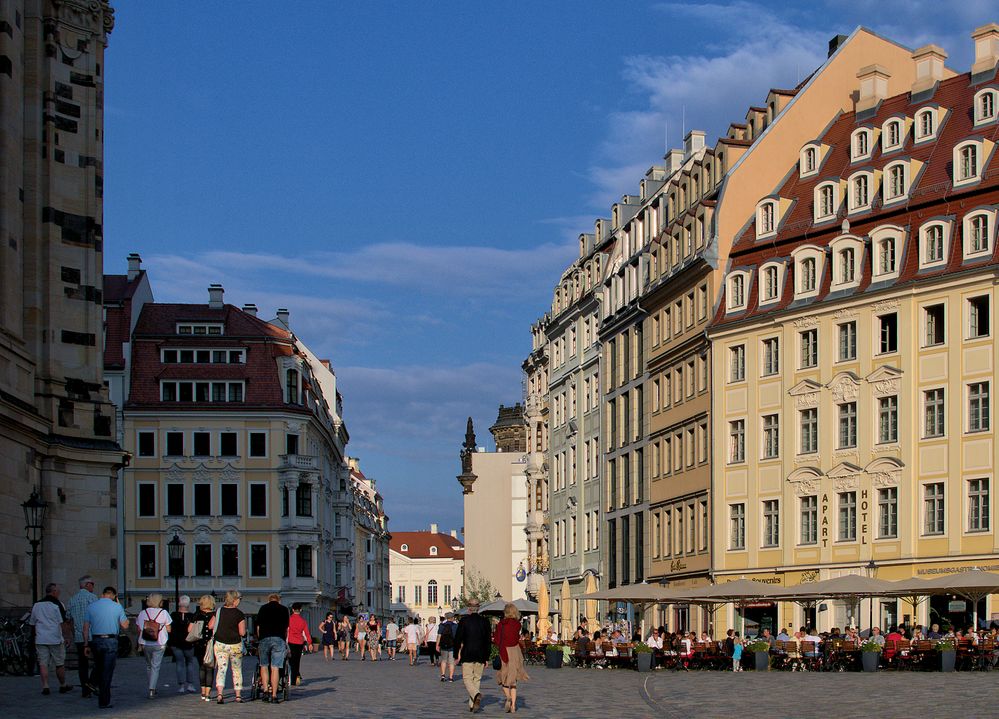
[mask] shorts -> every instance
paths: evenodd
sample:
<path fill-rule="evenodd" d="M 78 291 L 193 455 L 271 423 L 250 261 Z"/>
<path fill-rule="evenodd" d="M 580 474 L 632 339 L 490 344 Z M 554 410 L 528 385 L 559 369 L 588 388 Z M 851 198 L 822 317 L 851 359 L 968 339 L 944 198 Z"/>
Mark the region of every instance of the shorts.
<path fill-rule="evenodd" d="M 449 649 L 440 649 L 440 665 L 454 665 L 454 659 L 453 650 Z"/>
<path fill-rule="evenodd" d="M 261 667 L 268 666 L 272 668 L 282 668 L 284 664 L 288 649 L 285 641 L 279 637 L 266 637 L 261 639 L 258 645 L 258 659 Z"/>
<path fill-rule="evenodd" d="M 366 633 L 364 632 L 359 632 L 358 631 L 357 636 L 358 641 L 364 641 L 366 637 Z"/>
<path fill-rule="evenodd" d="M 387 649 L 395 649 L 396 647 L 396 640 L 392 639 L 393 640 L 386 639 L 384 642 L 384 647 Z"/>
<path fill-rule="evenodd" d="M 65 665 L 66 649 L 64 644 L 61 643 L 57 644 L 36 644 L 36 652 L 39 665 L 44 665 L 53 666 L 57 668 Z"/>

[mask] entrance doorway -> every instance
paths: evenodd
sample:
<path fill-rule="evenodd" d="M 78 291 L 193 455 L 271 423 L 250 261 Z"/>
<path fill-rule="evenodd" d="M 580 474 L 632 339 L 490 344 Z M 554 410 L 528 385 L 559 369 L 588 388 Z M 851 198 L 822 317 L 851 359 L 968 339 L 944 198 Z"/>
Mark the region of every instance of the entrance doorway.
<path fill-rule="evenodd" d="M 942 633 L 951 628 L 964 630 L 974 625 L 974 607 L 973 603 L 957 595 L 939 595 L 929 597 L 929 625 L 938 624 Z M 978 610 L 979 626 L 982 626 L 983 619 L 987 627 L 987 617 L 985 613 L 986 602 L 984 596 L 978 603 Z"/>
<path fill-rule="evenodd" d="M 764 629 L 769 629 L 772 635 L 776 635 L 777 619 L 777 606 L 775 602 L 755 602 L 737 610 L 737 619 L 740 618 L 743 626 L 743 637 L 758 636 Z"/>

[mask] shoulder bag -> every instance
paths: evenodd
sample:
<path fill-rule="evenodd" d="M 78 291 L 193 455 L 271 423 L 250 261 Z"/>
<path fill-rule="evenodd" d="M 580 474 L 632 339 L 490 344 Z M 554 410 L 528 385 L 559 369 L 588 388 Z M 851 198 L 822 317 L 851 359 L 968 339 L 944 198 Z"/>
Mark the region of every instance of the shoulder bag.
<path fill-rule="evenodd" d="M 215 634 L 218 628 L 220 617 L 221 608 L 220 606 L 215 615 L 214 629 L 212 631 L 212 635 L 207 642 L 206 649 L 203 659 L 203 665 L 209 667 L 215 667 L 216 662 L 214 652 L 215 638 Z"/>
<path fill-rule="evenodd" d="M 205 622 L 203 619 L 193 621 L 189 622 L 187 635 L 185 641 L 189 643 L 194 643 L 202 640 Z"/>

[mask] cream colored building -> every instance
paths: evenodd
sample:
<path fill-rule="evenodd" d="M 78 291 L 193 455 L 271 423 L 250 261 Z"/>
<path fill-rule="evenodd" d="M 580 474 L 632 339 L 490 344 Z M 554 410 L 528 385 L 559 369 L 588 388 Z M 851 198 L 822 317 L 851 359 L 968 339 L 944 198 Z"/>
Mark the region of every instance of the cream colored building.
<path fill-rule="evenodd" d="M 437 524 L 430 524 L 430 531 L 397 532 L 392 535 L 389 551 L 389 561 L 392 597 L 391 614 L 401 626 L 406 617 L 419 617 L 425 624 L 430 617 L 439 617 L 457 606 L 457 599 L 461 596 L 464 579 L 464 548 L 455 531 L 445 534 L 439 532 Z"/>
<path fill-rule="evenodd" d="M 526 471 L 528 504 L 525 531 L 527 535 L 527 579 L 526 594 L 535 599 L 550 565 L 548 524 L 549 496 L 549 470 L 547 460 L 549 436 L 548 373 L 548 345 L 545 333 L 547 315 L 532 326 L 532 351 L 522 366 L 525 377 L 525 420 L 527 431 Z"/>
<path fill-rule="evenodd" d="M 463 465 L 467 461 L 470 472 L 463 472 L 461 479 L 468 481 L 464 495 L 464 557 L 466 574 L 484 577 L 504 598 L 512 600 L 526 597 L 527 542 L 526 527 L 528 502 L 527 487 L 527 454 L 522 451 L 504 452 L 500 451 L 488 452 L 476 447 L 470 419 L 465 446 L 473 449 L 463 454 Z M 522 425 L 519 431 L 526 436 L 526 428 Z"/>
<path fill-rule="evenodd" d="M 377 491 L 375 480 L 364 475 L 360 468 L 358 458 L 348 458 L 351 482 L 351 490 L 354 499 L 353 518 L 354 535 L 353 596 L 357 612 L 369 612 L 383 618 L 389 614 L 391 601 L 388 518 L 385 514 L 382 495 Z"/>
<path fill-rule="evenodd" d="M 997 183 L 991 137 L 996 125 L 994 78 L 999 26 L 991 25 L 974 32 L 976 62 L 971 73 L 956 76 L 944 67 L 945 51 L 931 45 L 899 58 L 897 48 L 861 55 L 839 75 L 852 84 L 828 98 L 838 106 L 792 149 L 795 157 L 771 158 L 775 182 L 760 182 L 754 206 L 745 208 L 726 276 L 724 302 L 711 333 L 718 400 L 715 415 L 715 536 L 718 579 L 744 577 L 787 586 L 850 573 L 874 573 L 881 579 L 928 577 L 974 567 L 999 569 L 991 499 L 997 455 L 991 397 L 997 358 L 994 322 Z M 971 606 L 953 597 L 939 597 L 914 610 L 903 601 L 864 602 L 859 611 L 832 601 L 816 617 L 791 604 L 746 612 L 747 623 L 781 625 L 815 622 L 820 629 L 852 623 L 867 625 L 869 613 L 881 627 L 898 621 L 970 623 Z M 989 617 L 995 606 L 991 598 L 982 601 L 978 615 Z M 812 82 L 835 69 L 832 61 Z"/>
<path fill-rule="evenodd" d="M 4 247 L 0 255 L 0 461 L 6 469 L 0 491 L 0 574 L 6 602 L 25 607 L 32 599 L 31 566 L 22 505 L 35 490 L 48 505 L 40 548 L 38 592 L 51 580 L 71 587 L 80 573 L 89 572 L 102 584 L 114 582 L 120 558 L 116 544 L 116 474 L 124 459 L 116 441 L 115 413 L 102 382 L 102 320 L 104 128 L 103 101 L 106 44 L 114 23 L 113 9 L 104 1 L 17 0 L 0 5 L 0 235 Z"/>

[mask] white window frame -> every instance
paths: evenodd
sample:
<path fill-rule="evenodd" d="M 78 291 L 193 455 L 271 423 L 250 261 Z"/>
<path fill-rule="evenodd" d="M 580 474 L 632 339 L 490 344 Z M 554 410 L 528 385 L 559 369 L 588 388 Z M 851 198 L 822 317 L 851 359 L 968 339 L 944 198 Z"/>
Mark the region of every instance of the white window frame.
<path fill-rule="evenodd" d="M 784 287 L 784 267 L 783 263 L 775 262 L 769 262 L 760 267 L 758 282 L 759 305 L 771 304 L 779 301 L 782 296 Z M 775 274 L 775 293 L 773 297 L 766 297 L 767 281 L 767 273 L 772 270 Z"/>
<path fill-rule="evenodd" d="M 840 193 L 840 186 L 838 182 L 828 181 L 817 185 L 814 191 L 813 217 L 813 221 L 817 223 L 835 220 L 838 213 L 841 202 L 839 195 Z M 831 189 L 832 195 L 831 208 L 831 212 L 827 213 L 822 213 L 822 192 L 826 189 Z"/>
<path fill-rule="evenodd" d="M 904 119 L 899 117 L 890 117 L 883 123 L 881 136 L 882 146 L 882 153 L 884 153 L 902 148 L 905 142 L 906 130 L 906 123 Z M 897 142 L 890 142 L 891 138 L 890 126 L 897 122 L 899 129 Z"/>
<path fill-rule="evenodd" d="M 886 165 L 882 176 L 883 190 L 882 195 L 884 204 L 886 205 L 908 199 L 911 184 L 910 179 L 909 162 L 900 160 Z M 901 170 L 902 185 L 901 192 L 896 193 L 892 185 L 893 178 L 892 175 L 895 170 Z"/>
<path fill-rule="evenodd" d="M 799 167 L 799 177 L 803 178 L 812 176 L 818 173 L 822 159 L 821 146 L 811 143 L 802 148 L 800 152 Z M 809 152 L 814 153 L 814 160 L 813 167 L 809 170 L 807 159 Z"/>
<path fill-rule="evenodd" d="M 251 519 L 262 519 L 270 516 L 270 498 L 268 490 L 270 484 L 266 482 L 260 482 L 252 481 L 247 483 L 247 504 L 246 509 L 247 517 Z M 252 514 L 252 493 L 255 485 L 264 486 L 264 514 L 260 515 Z"/>
<path fill-rule="evenodd" d="M 136 545 L 136 578 L 141 580 L 160 579 L 161 558 L 158 544 L 151 542 L 138 542 Z M 142 574 L 141 549 L 144 546 L 152 546 L 154 549 L 154 555 L 156 559 L 156 563 L 154 568 L 154 572 L 152 576 L 147 576 Z"/>
<path fill-rule="evenodd" d="M 851 235 L 844 235 L 837 238 L 830 243 L 832 254 L 833 271 L 832 276 L 832 287 L 837 290 L 858 286 L 860 281 L 864 249 L 864 243 L 858 238 Z M 843 272 L 842 255 L 849 250 L 853 250 L 853 278 L 847 278 Z"/>
<path fill-rule="evenodd" d="M 914 143 L 917 144 L 935 140 L 939 131 L 939 119 L 937 109 L 933 107 L 925 107 L 918 110 L 914 116 Z M 929 116 L 932 128 L 930 132 L 926 133 L 923 130 L 923 118 L 927 115 Z"/>
<path fill-rule="evenodd" d="M 965 533 L 974 534 L 986 533 L 992 531 L 991 513 L 993 504 L 991 495 L 992 479 L 990 475 L 968 478 L 965 482 L 965 519 L 964 523 Z M 985 482 L 985 492 L 976 492 L 975 496 L 984 496 L 985 511 L 980 516 L 979 521 L 980 527 L 972 527 L 972 514 L 971 510 L 972 502 L 972 493 L 971 482 Z"/>
<path fill-rule="evenodd" d="M 855 173 L 848 178 L 848 196 L 847 201 L 848 209 L 848 213 L 852 214 L 862 212 L 870 211 L 873 202 L 875 191 L 875 179 L 873 173 L 869 171 L 861 171 Z M 860 205 L 856 201 L 856 189 L 862 177 L 866 183 L 867 190 L 866 203 Z"/>
<path fill-rule="evenodd" d="M 757 239 L 774 236 L 780 223 L 780 210 L 778 201 L 773 198 L 766 198 L 758 203 L 756 213 L 756 235 Z M 765 224 L 767 208 L 770 208 L 770 215 L 771 225 L 768 229 Z"/>
<path fill-rule="evenodd" d="M 748 289 L 750 277 L 749 272 L 738 270 L 729 274 L 727 285 L 727 293 L 726 312 L 733 311 L 742 310 L 747 307 L 748 299 Z"/>
<path fill-rule="evenodd" d="M 934 219 L 926 222 L 919 227 L 919 265 L 921 269 L 946 266 L 948 260 L 952 223 L 947 220 Z M 929 236 L 930 228 L 941 227 L 942 247 L 942 258 L 935 260 L 928 260 Z"/>
<path fill-rule="evenodd" d="M 905 248 L 905 233 L 903 229 L 892 225 L 886 225 L 875 228 L 869 233 L 871 241 L 872 282 L 880 282 L 898 278 Z M 893 269 L 889 271 L 882 271 L 881 267 L 882 249 L 882 244 L 890 239 L 893 243 L 894 261 Z"/>
<path fill-rule="evenodd" d="M 964 415 L 965 433 L 989 433 L 992 429 L 991 417 L 992 397 L 992 385 L 990 379 L 978 379 L 980 380 L 965 383 L 964 394 Z M 977 427 L 973 427 L 971 422 L 972 404 L 971 389 L 973 385 L 985 385 L 984 404 L 984 412 L 979 415 Z"/>
<path fill-rule="evenodd" d="M 976 93 L 974 100 L 974 123 L 976 127 L 996 122 L 999 112 L 997 112 L 997 103 L 999 103 L 999 92 L 994 88 L 988 87 L 982 89 Z M 986 96 L 991 104 L 991 114 L 983 113 Z"/>
<path fill-rule="evenodd" d="M 850 153 L 852 162 L 868 159 L 872 156 L 874 145 L 876 141 L 876 133 L 872 128 L 862 127 L 857 129 L 851 134 L 850 147 Z M 866 148 L 860 148 L 861 138 L 865 139 Z"/>
<path fill-rule="evenodd" d="M 136 517 L 141 519 L 146 518 L 154 518 L 159 516 L 160 512 L 161 500 L 157 492 L 157 483 L 150 481 L 141 481 L 136 483 L 135 507 Z M 140 510 L 140 496 L 139 487 L 143 485 L 148 485 L 153 487 L 153 494 L 154 502 L 153 513 L 149 515 L 142 514 Z"/>
<path fill-rule="evenodd" d="M 140 429 L 135 431 L 135 454 L 136 458 L 155 458 L 157 455 L 159 442 L 158 439 L 158 431 L 151 429 Z M 150 433 L 153 437 L 153 453 L 150 455 L 144 455 L 140 454 L 141 442 L 141 435 Z"/>
<path fill-rule="evenodd" d="M 996 214 L 994 210 L 984 209 L 976 209 L 966 214 L 963 221 L 963 249 L 964 259 L 977 258 L 990 256 L 993 252 L 996 232 Z M 973 228 L 974 219 L 984 217 L 987 221 L 986 236 L 987 245 L 983 250 L 972 250 Z"/>
<path fill-rule="evenodd" d="M 962 187 L 980 182 L 984 175 L 985 156 L 983 143 L 979 140 L 969 140 L 956 144 L 953 150 L 953 183 L 955 187 Z M 965 172 L 965 163 L 964 159 L 965 153 L 974 150 L 974 172 Z"/>
<path fill-rule="evenodd" d="M 794 295 L 796 299 L 808 298 L 817 296 L 822 283 L 824 267 L 824 252 L 819 248 L 812 245 L 796 248 L 792 255 L 795 273 Z M 814 260 L 815 266 L 815 276 L 814 287 L 807 290 L 803 289 L 802 281 L 805 277 L 804 270 L 805 260 Z"/>
<path fill-rule="evenodd" d="M 250 578 L 267 578 L 271 576 L 271 563 L 270 543 L 266 542 L 249 542 L 247 549 L 247 573 Z M 261 546 L 265 547 L 266 565 L 266 573 L 261 575 L 253 573 L 253 546 Z"/>

